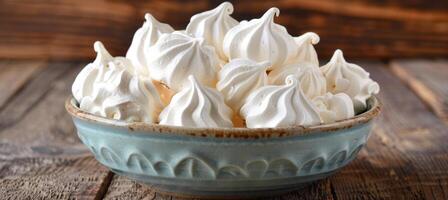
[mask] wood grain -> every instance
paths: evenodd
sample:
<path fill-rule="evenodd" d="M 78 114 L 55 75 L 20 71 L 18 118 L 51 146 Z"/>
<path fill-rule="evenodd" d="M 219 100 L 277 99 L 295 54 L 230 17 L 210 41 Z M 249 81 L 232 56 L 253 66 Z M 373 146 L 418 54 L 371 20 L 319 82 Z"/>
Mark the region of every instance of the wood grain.
<path fill-rule="evenodd" d="M 107 179 L 108 175 L 107 169 L 101 167 L 93 157 L 89 156 L 82 156 L 72 157 L 69 156 L 65 157 L 37 158 L 33 157 L 16 159 L 9 161 L 1 161 L 5 162 L 2 167 L 2 176 L 0 180 L 0 194 L 2 194 L 2 199 L 93 199 L 99 194 L 101 183 Z"/>
<path fill-rule="evenodd" d="M 414 91 L 428 106 L 428 107 L 448 124 L 448 60 L 395 60 L 391 62 L 391 70 Z"/>
<path fill-rule="evenodd" d="M 0 109 L 2 108 L 9 98 L 15 94 L 30 78 L 35 72 L 41 68 L 45 62 L 39 61 L 32 61 L 28 62 L 26 61 L 22 62 L 18 61 L 0 61 L 0 94 L 2 94 L 0 97 Z"/>
<path fill-rule="evenodd" d="M 432 0 L 399 1 L 395 0 L 382 1 L 364 0 L 323 0 L 319 1 L 297 0 L 285 0 L 275 1 L 271 0 L 255 1 L 244 0 L 242 1 L 233 1 L 235 8 L 234 17 L 239 20 L 257 18 L 267 9 L 274 6 L 280 8 L 281 12 L 277 22 L 287 27 L 291 34 L 297 35 L 310 31 L 317 32 L 321 37 L 321 41 L 317 46 L 320 58 L 327 59 L 338 48 L 343 50 L 349 58 L 372 58 L 381 59 L 395 57 L 421 57 L 448 56 L 448 2 Z M 2 0 L 0 4 L 0 58 L 41 58 L 64 59 L 90 59 L 94 56 L 92 45 L 95 40 L 102 40 L 113 55 L 124 55 L 131 41 L 134 31 L 142 24 L 144 12 L 149 12 L 162 22 L 166 22 L 178 29 L 184 29 L 193 14 L 210 9 L 218 5 L 220 1 L 204 0 L 189 1 L 173 0 L 166 1 L 158 0 L 145 1 L 101 0 L 96 1 L 82 0 L 77 1 L 63 0 L 56 1 L 46 0 L 41 1 L 21 0 Z"/>
<path fill-rule="evenodd" d="M 448 131 L 443 122 L 432 113 L 416 95 L 381 63 L 361 63 L 366 69 L 381 86 L 380 98 L 384 106 L 382 115 L 377 121 L 369 141 L 356 160 L 330 179 L 334 187 L 337 199 L 448 199 L 448 171 L 442 169 L 448 168 L 448 157 L 446 153 L 448 145 L 445 141 Z"/>
<path fill-rule="evenodd" d="M 28 111 L 44 97 L 51 89 L 53 83 L 58 77 L 63 76 L 64 72 L 68 71 L 74 65 L 65 63 L 51 63 L 42 70 L 35 74 L 35 78 L 31 79 L 27 85 L 22 89 L 22 91 L 11 98 L 9 103 L 4 107 L 0 113 L 0 128 L 6 126 L 10 126 L 25 115 Z"/>
<path fill-rule="evenodd" d="M 105 199 L 124 199 L 122 200 L 129 199 L 155 199 L 156 195 L 156 192 L 149 186 L 137 183 L 134 181 L 122 176 L 116 175 L 114 175 L 112 181 L 104 198 Z"/>
<path fill-rule="evenodd" d="M 144 199 L 165 200 L 169 199 L 178 200 L 185 200 L 193 198 L 179 197 L 157 192 L 151 186 L 138 183 L 127 178 L 119 175 L 114 175 L 113 179 L 107 192 L 104 199 L 118 199 L 122 200 L 131 199 Z M 258 199 L 274 199 L 279 200 L 284 199 L 286 200 L 293 199 L 297 200 L 302 199 L 335 199 L 333 196 L 331 183 L 327 178 L 325 180 L 311 184 L 311 185 L 306 187 L 299 191 L 290 192 L 286 194 L 279 196 L 260 198 Z"/>
<path fill-rule="evenodd" d="M 112 54 L 122 54 L 131 42 L 133 32 L 142 24 L 143 18 L 137 20 L 135 9 L 130 4 L 121 2 L 98 0 L 99 1 L 82 0 L 76 1 L 66 0 L 56 1 L 8 0 L 1 0 L 0 5 L 0 58 L 42 58 L 65 59 L 84 59 L 94 57 L 93 44 L 94 41 L 99 40 L 103 42 Z"/>
<path fill-rule="evenodd" d="M 429 110 L 423 101 L 403 82 L 392 73 L 391 70 L 381 63 L 366 64 L 360 63 L 370 73 L 374 80 L 378 81 L 381 87 L 381 91 L 379 95 L 382 101 L 384 109 L 382 116 L 378 121 L 377 129 L 380 136 L 384 136 L 384 141 L 393 144 L 399 151 L 409 153 L 418 153 L 443 152 L 448 147 L 448 143 L 444 143 L 448 131 L 447 127 L 442 120 Z"/>
<path fill-rule="evenodd" d="M 0 193 L 4 199 L 93 199 L 104 194 L 111 178 L 111 173 L 94 160 L 87 148 L 82 145 L 77 137 L 71 120 L 64 108 L 64 101 L 70 93 L 70 87 L 74 79 L 75 74 L 79 71 L 79 64 L 67 63 L 51 63 L 35 75 L 29 81 L 6 105 L 0 112 L 0 186 Z"/>

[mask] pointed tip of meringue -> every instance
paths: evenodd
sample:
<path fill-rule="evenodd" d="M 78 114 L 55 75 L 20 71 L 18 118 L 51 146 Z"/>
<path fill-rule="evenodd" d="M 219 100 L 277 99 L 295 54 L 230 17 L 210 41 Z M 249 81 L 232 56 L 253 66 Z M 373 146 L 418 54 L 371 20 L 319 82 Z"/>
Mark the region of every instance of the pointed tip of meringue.
<path fill-rule="evenodd" d="M 150 21 L 154 19 L 154 18 L 150 13 L 146 13 L 144 17 L 146 21 Z"/>
<path fill-rule="evenodd" d="M 336 49 L 334 53 L 335 55 L 339 56 L 343 56 L 343 53 L 341 49 Z"/>
<path fill-rule="evenodd" d="M 96 41 L 93 46 L 94 46 L 94 49 L 97 54 L 97 55 L 94 62 L 98 62 L 102 63 L 110 61 L 113 57 L 112 56 L 107 50 L 101 41 Z"/>
<path fill-rule="evenodd" d="M 338 49 L 334 52 L 334 53 L 331 59 L 331 61 L 335 61 L 336 63 L 336 61 L 345 62 L 345 58 L 344 58 L 342 50 Z"/>
<path fill-rule="evenodd" d="M 104 49 L 105 51 L 105 48 L 102 42 L 100 41 L 95 41 L 93 46 L 95 51 L 95 52 L 99 53 L 103 51 Z"/>
<path fill-rule="evenodd" d="M 217 7 L 219 10 L 223 10 L 227 12 L 225 13 L 232 14 L 234 10 L 233 4 L 229 2 L 226 2 L 228 1 L 222 3 Z"/>
<path fill-rule="evenodd" d="M 95 41 L 94 46 L 94 50 L 99 56 L 112 57 L 105 47 L 103 43 L 100 41 Z"/>
<path fill-rule="evenodd" d="M 266 18 L 265 17 L 273 20 L 274 16 L 278 17 L 280 13 L 280 10 L 278 8 L 274 7 L 271 8 L 265 12 L 265 13 L 262 18 Z"/>
<path fill-rule="evenodd" d="M 320 39 L 319 35 L 313 32 L 308 32 L 304 34 L 303 35 L 306 39 L 307 40 L 311 42 L 311 44 L 315 45 L 315 44 L 319 43 Z"/>

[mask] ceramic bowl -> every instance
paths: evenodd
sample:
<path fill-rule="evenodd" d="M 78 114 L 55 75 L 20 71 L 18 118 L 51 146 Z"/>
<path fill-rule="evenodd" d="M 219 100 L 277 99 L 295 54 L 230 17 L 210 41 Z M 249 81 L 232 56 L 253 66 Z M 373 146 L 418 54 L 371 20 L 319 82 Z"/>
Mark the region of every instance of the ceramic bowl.
<path fill-rule="evenodd" d="M 152 185 L 158 190 L 173 193 L 179 195 L 217 197 L 235 197 L 272 194 L 296 189 L 310 182 L 324 178 L 330 175 L 353 160 L 361 149 L 366 143 L 372 128 L 373 119 L 380 113 L 380 104 L 375 96 L 368 100 L 368 110 L 352 118 L 334 123 L 309 127 L 273 128 L 250 129 L 246 128 L 192 128 L 156 125 L 141 123 L 130 123 L 114 120 L 92 115 L 79 109 L 76 102 L 72 97 L 66 101 L 66 109 L 72 116 L 79 138 L 91 151 L 99 162 L 111 169 L 115 173 Z"/>

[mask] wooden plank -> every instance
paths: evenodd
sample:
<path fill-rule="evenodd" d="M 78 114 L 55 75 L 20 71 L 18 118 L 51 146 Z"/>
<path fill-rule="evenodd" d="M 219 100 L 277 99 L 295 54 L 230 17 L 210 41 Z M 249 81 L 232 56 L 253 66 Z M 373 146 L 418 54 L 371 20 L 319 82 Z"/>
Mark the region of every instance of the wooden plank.
<path fill-rule="evenodd" d="M 235 9 L 233 16 L 239 20 L 259 17 L 269 8 L 274 6 L 280 8 L 281 12 L 280 17 L 276 21 L 287 27 L 289 32 L 295 36 L 310 31 L 318 32 L 322 39 L 317 48 L 321 58 L 329 58 L 336 48 L 342 49 L 349 58 L 382 58 L 428 56 L 448 56 L 448 40 L 446 36 L 448 32 L 448 5 L 447 1 L 425 0 L 404 1 L 392 0 L 385 1 L 365 0 L 355 0 L 348 3 L 343 0 L 323 0 L 319 1 L 299 0 L 292 1 L 284 0 L 280 1 L 267 0 L 263 1 L 233 1 Z M 132 34 L 143 23 L 143 16 L 145 12 L 150 12 L 158 19 L 163 22 L 167 22 L 177 29 L 185 29 L 190 17 L 196 13 L 215 7 L 220 1 L 200 0 L 188 3 L 180 0 L 162 1 L 158 0 L 146 1 L 97 1 L 81 0 L 75 1 L 65 0 L 55 1 L 45 0 L 36 2 L 29 0 L 0 1 L 0 58 L 41 58 L 64 59 L 85 59 L 94 57 L 92 45 L 95 40 L 100 40 L 104 42 L 113 55 L 124 55 L 131 41 Z"/>
<path fill-rule="evenodd" d="M 136 13 L 131 2 L 127 3 L 123 1 L 97 1 L 83 0 L 73 1 L 69 0 L 53 1 L 43 1 L 37 2 L 30 0 L 24 0 L 14 1 L 6 0 L 0 2 L 0 58 L 17 58 L 21 59 L 38 58 L 67 59 L 85 59 L 94 57 L 93 42 L 97 40 L 101 40 L 113 55 L 122 54 L 126 50 L 131 41 L 133 32 L 143 23 L 143 18 L 136 18 Z"/>
<path fill-rule="evenodd" d="M 46 69 L 40 71 L 34 78 L 30 80 L 26 87 L 23 88 L 21 92 L 11 98 L 9 103 L 2 108 L 0 114 L 0 128 L 4 126 L 10 126 L 16 121 L 21 118 L 36 104 L 49 92 L 54 80 L 63 75 L 68 70 L 73 66 L 65 63 L 50 63 L 44 68 Z M 67 95 L 70 93 L 66 93 Z"/>
<path fill-rule="evenodd" d="M 386 143 L 394 144 L 394 147 L 403 152 L 423 152 L 427 153 L 434 152 L 440 152 L 446 149 L 448 144 L 442 142 L 445 138 L 448 131 L 443 121 L 428 109 L 424 102 L 398 78 L 392 73 L 390 69 L 379 63 L 362 63 L 361 66 L 364 66 L 374 79 L 378 81 L 381 87 L 380 97 L 382 101 L 384 109 L 383 115 L 378 121 L 377 129 L 380 136 L 386 139 Z"/>
<path fill-rule="evenodd" d="M 6 163 L 1 169 L 2 176 L 0 180 L 0 193 L 3 199 L 93 199 L 100 194 L 101 187 L 106 188 L 100 184 L 106 181 L 110 176 L 105 168 L 100 166 L 96 160 L 90 156 L 77 156 L 75 157 L 53 157 L 49 158 L 45 157 L 40 158 L 32 157 L 10 160 L 12 161 L 1 161 Z"/>
<path fill-rule="evenodd" d="M 337 199 L 446 199 L 448 195 L 448 175 L 445 169 L 448 165 L 448 155 L 441 153 L 430 155 L 423 154 L 421 155 L 407 155 L 400 153 L 377 150 L 377 155 L 361 156 L 351 164 L 339 173 L 332 177 L 331 180 L 334 186 Z"/>
<path fill-rule="evenodd" d="M 364 68 L 369 71 L 374 79 L 379 82 L 381 89 L 379 96 L 384 105 L 382 115 L 376 122 L 373 134 L 370 138 L 368 143 L 354 162 L 330 179 L 334 187 L 337 199 L 448 199 L 448 171 L 444 170 L 448 168 L 448 157 L 446 153 L 448 146 L 446 142 L 447 128 L 441 120 L 426 108 L 423 102 L 382 64 L 378 63 L 363 63 Z"/>
<path fill-rule="evenodd" d="M 448 60 L 395 60 L 391 62 L 391 67 L 392 71 L 414 91 L 428 106 L 438 116 L 448 123 Z"/>
<path fill-rule="evenodd" d="M 41 61 L 0 61 L 0 109 L 2 108 L 8 99 L 15 94 L 18 90 L 22 88 L 25 83 L 29 80 L 32 75 L 36 73 L 40 69 L 41 69 L 45 62 Z"/>
<path fill-rule="evenodd" d="M 151 187 L 151 186 L 146 185 L 137 183 L 125 177 L 117 175 L 114 175 L 112 181 L 104 198 L 105 199 L 117 199 L 115 200 L 121 199 L 125 200 L 126 199 L 155 199 L 156 195 L 156 193 Z"/>
<path fill-rule="evenodd" d="M 113 179 L 107 192 L 104 199 L 120 199 L 124 200 L 129 199 L 142 199 L 165 200 L 169 199 L 178 200 L 182 200 L 191 199 L 193 198 L 187 198 L 179 197 L 157 192 L 150 186 L 138 183 L 127 178 L 122 176 L 114 175 Z M 264 197 L 267 199 L 276 199 L 280 200 L 283 199 L 287 200 L 292 199 L 333 199 L 330 182 L 327 178 L 326 180 L 314 183 L 298 192 L 291 192 L 280 196 L 268 197 Z"/>
<path fill-rule="evenodd" d="M 103 196 L 113 175 L 107 169 L 94 160 L 87 148 L 81 144 L 76 135 L 70 116 L 65 113 L 64 102 L 70 94 L 70 88 L 75 76 L 80 69 L 78 64 L 66 63 L 50 63 L 48 67 L 29 81 L 23 89 L 7 103 L 5 108 L 0 112 L 0 158 L 0 195 L 6 199 L 98 199 Z"/>

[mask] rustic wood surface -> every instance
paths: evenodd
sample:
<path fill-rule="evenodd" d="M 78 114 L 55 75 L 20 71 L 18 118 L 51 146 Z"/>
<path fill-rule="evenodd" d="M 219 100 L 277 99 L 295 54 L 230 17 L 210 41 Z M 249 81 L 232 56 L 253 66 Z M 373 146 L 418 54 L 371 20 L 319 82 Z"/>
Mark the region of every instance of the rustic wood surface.
<path fill-rule="evenodd" d="M 374 58 L 379 59 L 395 57 L 421 57 L 448 56 L 448 1 L 426 0 L 401 1 L 397 0 L 378 1 L 372 0 L 322 0 L 318 1 L 300 0 L 267 0 L 259 1 L 244 0 L 233 1 L 235 8 L 234 17 L 239 20 L 260 17 L 264 11 L 273 6 L 280 8 L 281 12 L 277 22 L 287 27 L 291 34 L 296 35 L 311 31 L 317 32 L 322 38 L 317 48 L 322 59 L 327 59 L 337 47 L 342 49 L 349 58 Z M 160 0 L 141 1 L 107 0 L 60 0 L 56 1 L 52 0 L 0 0 L 0 58 L 37 59 L 41 58 L 64 59 L 88 59 L 93 55 L 92 45 L 95 40 L 102 40 L 113 55 L 124 55 L 130 43 L 134 31 L 142 24 L 144 12 L 150 12 L 161 21 L 170 23 L 177 29 L 184 29 L 193 14 L 210 9 L 218 5 L 220 1 L 208 0 L 185 1 L 181 0 L 164 1 Z"/>
<path fill-rule="evenodd" d="M 175 199 L 185 199 L 155 192 L 150 186 L 140 184 L 121 176 L 115 175 L 96 161 L 87 149 L 79 141 L 70 118 L 63 108 L 64 101 L 70 93 L 70 87 L 75 76 L 84 64 L 76 62 L 16 61 L 2 60 L 0 64 L 0 189 L 1 199 Z M 364 62 L 360 63 L 382 87 L 379 97 L 384 105 L 383 113 L 376 122 L 373 133 L 366 146 L 355 160 L 338 173 L 324 180 L 317 182 L 302 190 L 263 199 L 448 199 L 448 130 L 446 121 L 448 96 L 447 94 L 448 60 L 392 60 L 386 64 L 379 62 Z"/>
<path fill-rule="evenodd" d="M 437 115 L 448 123 L 448 70 L 444 70 L 448 67 L 448 60 L 430 60 L 432 61 L 424 60 L 398 60 L 392 62 L 391 65 L 393 72 L 411 87 Z"/>
<path fill-rule="evenodd" d="M 43 62 L 27 62 L 29 63 L 10 61 L 4 61 L 0 63 L 0 90 L 2 95 L 0 97 L 0 108 L 4 107 L 3 106 L 12 95 L 27 82 L 32 75 L 39 69 Z"/>
<path fill-rule="evenodd" d="M 8 84 L 0 80 L 2 84 L 14 85 L 14 88 L 0 87 L 0 93 L 4 99 L 9 99 L 0 110 L 0 199 L 66 199 L 81 198 L 92 199 L 105 193 L 109 182 L 112 177 L 112 173 L 98 163 L 80 142 L 77 137 L 70 118 L 63 109 L 64 102 L 70 92 L 70 87 L 79 68 L 79 64 L 67 63 L 51 63 L 44 65 L 39 62 L 17 62 L 6 68 L 15 68 L 0 72 L 0 77 L 6 78 L 6 73 L 24 68 L 22 73 L 26 73 L 35 66 L 41 66 L 41 70 L 34 70 L 34 75 L 28 75 L 27 83 L 20 83 L 24 81 L 23 75 L 17 76 L 19 80 L 8 77 Z M 21 88 L 16 85 L 23 85 Z"/>

